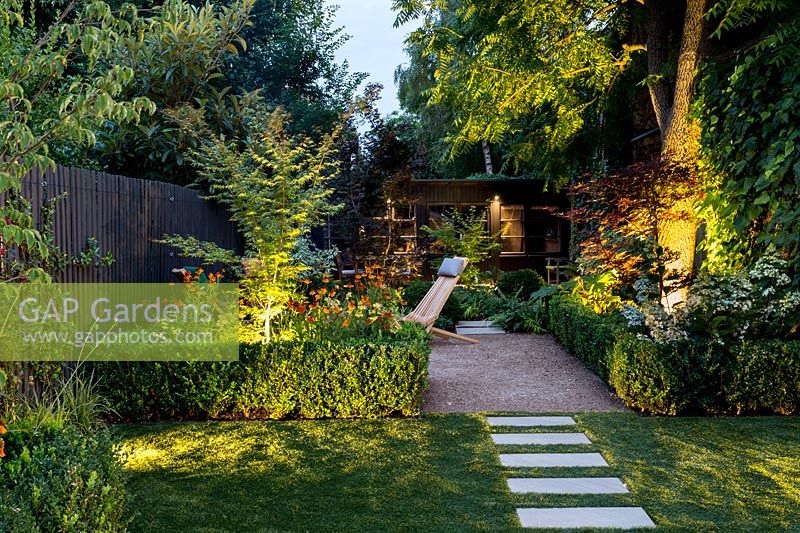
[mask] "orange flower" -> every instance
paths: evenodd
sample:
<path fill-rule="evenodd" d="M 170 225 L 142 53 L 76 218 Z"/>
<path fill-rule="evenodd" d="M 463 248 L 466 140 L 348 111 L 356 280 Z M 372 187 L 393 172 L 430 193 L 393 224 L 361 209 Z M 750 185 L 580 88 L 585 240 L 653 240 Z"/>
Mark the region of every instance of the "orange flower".
<path fill-rule="evenodd" d="M 306 317 L 307 322 L 312 323 L 316 320 L 311 316 L 307 316 L 309 317 Z"/>
<path fill-rule="evenodd" d="M 0 435 L 2 435 L 8 432 L 3 420 L 1 418 L 0 420 Z"/>
<path fill-rule="evenodd" d="M 308 307 L 312 310 L 314 310 L 318 308 L 319 306 L 320 305 L 316 302 L 313 303 Z"/>
<path fill-rule="evenodd" d="M 323 287 L 324 288 L 320 288 L 318 292 L 319 295 L 324 295 L 328 293 L 328 291 L 327 289 Z"/>
<path fill-rule="evenodd" d="M 343 327 L 348 327 L 350 325 L 350 321 L 351 320 L 347 319 L 343 321 L 342 324 Z"/>
<path fill-rule="evenodd" d="M 362 296 L 360 301 L 362 305 L 369 306 L 370 304 L 369 298 L 365 296 Z"/>
<path fill-rule="evenodd" d="M 333 309 L 333 311 L 335 314 L 339 314 L 344 310 L 341 307 L 337 306 Z"/>
<path fill-rule="evenodd" d="M 408 302 L 406 300 L 402 300 L 401 299 L 400 304 L 404 306 L 407 305 Z"/>
<path fill-rule="evenodd" d="M 306 278 L 301 280 L 300 280 L 302 284 L 308 285 L 312 283 L 312 281 L 310 279 Z"/>
<path fill-rule="evenodd" d="M 325 306 L 322 310 L 324 314 L 330 314 L 331 311 L 330 308 L 326 307 Z"/>
<path fill-rule="evenodd" d="M 328 277 L 323 277 L 322 282 L 327 284 L 328 283 L 330 282 L 330 278 Z"/>
<path fill-rule="evenodd" d="M 356 308 L 356 303 L 352 300 L 348 302 L 348 310 L 352 311 L 353 310 Z"/>
<path fill-rule="evenodd" d="M 344 288 L 348 288 L 346 289 L 352 288 L 354 287 L 353 283 L 348 283 L 344 285 Z"/>
<path fill-rule="evenodd" d="M 0 458 L 2 458 L 6 456 L 4 449 L 4 440 L 2 439 L 0 439 Z"/>
<path fill-rule="evenodd" d="M 310 295 L 315 295 L 316 293 L 316 291 L 314 290 L 312 290 L 307 293 Z"/>

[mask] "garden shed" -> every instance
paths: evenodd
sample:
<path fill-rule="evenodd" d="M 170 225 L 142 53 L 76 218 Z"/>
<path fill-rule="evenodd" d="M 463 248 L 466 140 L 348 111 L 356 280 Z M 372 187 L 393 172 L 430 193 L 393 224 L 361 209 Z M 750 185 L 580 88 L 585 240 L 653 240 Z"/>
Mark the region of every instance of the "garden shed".
<path fill-rule="evenodd" d="M 569 256 L 570 224 L 567 214 L 569 207 L 569 198 L 564 194 L 547 191 L 545 181 L 532 179 L 475 179 L 457 180 L 423 179 L 411 181 L 411 196 L 413 205 L 408 212 L 406 238 L 424 242 L 425 233 L 420 229 L 424 226 L 434 226 L 450 209 L 465 210 L 471 207 L 486 210 L 490 234 L 499 234 L 502 246 L 501 254 L 492 261 L 492 266 L 508 271 L 524 268 L 533 268 L 544 274 L 547 257 L 559 258 Z M 408 243 L 408 249 L 416 244 Z"/>

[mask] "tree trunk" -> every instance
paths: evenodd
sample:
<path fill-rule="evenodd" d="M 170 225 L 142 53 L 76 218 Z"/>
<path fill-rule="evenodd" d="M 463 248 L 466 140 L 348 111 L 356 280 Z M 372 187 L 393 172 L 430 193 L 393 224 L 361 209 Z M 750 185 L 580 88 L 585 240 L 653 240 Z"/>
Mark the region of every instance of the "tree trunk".
<path fill-rule="evenodd" d="M 690 120 L 688 115 L 696 83 L 696 73 L 701 58 L 706 31 L 705 16 L 707 9 L 707 0 L 687 0 L 686 11 L 678 63 L 671 111 L 662 131 L 662 155 L 670 160 L 695 164 L 699 147 L 699 129 Z"/>
<path fill-rule="evenodd" d="M 494 170 L 490 147 L 489 143 L 485 140 L 481 141 L 486 171 L 487 174 L 494 174 Z"/>
<path fill-rule="evenodd" d="M 706 26 L 704 16 L 707 10 L 707 0 L 687 0 L 674 85 L 670 88 L 663 79 L 650 80 L 649 89 L 652 102 L 661 133 L 661 158 L 667 163 L 696 166 L 699 146 L 699 128 L 689 118 L 689 111 L 696 83 L 696 74 L 703 51 L 706 37 Z M 694 215 L 692 198 L 675 204 L 666 219 L 659 224 L 659 243 L 664 249 L 676 254 L 677 258 L 666 266 L 670 269 L 690 274 L 695 267 L 698 222 Z M 663 76 L 669 56 L 670 43 L 667 10 L 675 8 L 674 2 L 663 0 L 648 0 L 647 5 L 649 18 L 648 33 L 648 71 L 651 76 Z M 666 288 L 666 300 L 668 307 L 684 298 L 683 291 L 676 291 Z"/>
<path fill-rule="evenodd" d="M 669 121 L 672 105 L 672 93 L 671 88 L 664 77 L 669 58 L 670 40 L 670 29 L 666 20 L 665 14 L 669 8 L 669 3 L 664 0 L 648 0 L 646 7 L 648 12 L 647 47 L 648 74 L 651 78 L 648 87 L 655 116 L 663 138 L 663 134 Z"/>

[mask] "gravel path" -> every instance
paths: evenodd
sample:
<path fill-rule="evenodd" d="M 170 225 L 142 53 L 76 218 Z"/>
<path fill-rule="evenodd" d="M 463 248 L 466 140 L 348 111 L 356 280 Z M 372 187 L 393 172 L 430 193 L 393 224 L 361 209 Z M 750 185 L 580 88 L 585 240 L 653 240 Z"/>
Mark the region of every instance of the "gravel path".
<path fill-rule="evenodd" d="M 609 391 L 605 384 L 576 358 L 568 353 L 549 335 L 506 334 L 506 335 L 480 335 L 481 345 L 471 345 L 454 341 L 435 340 L 429 367 L 429 386 L 423 405 L 424 412 L 522 411 L 534 413 L 600 411 L 618 411 L 626 409 L 620 400 Z"/>

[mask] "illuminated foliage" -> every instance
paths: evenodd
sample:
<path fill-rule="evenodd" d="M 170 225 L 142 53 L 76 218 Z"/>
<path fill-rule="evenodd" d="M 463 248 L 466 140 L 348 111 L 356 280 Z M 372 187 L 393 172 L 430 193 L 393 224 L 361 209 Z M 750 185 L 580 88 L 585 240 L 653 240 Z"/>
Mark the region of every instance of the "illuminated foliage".
<path fill-rule="evenodd" d="M 332 192 L 327 185 L 339 167 L 334 157 L 334 143 L 338 130 L 318 141 L 302 136 L 289 135 L 286 128 L 288 117 L 282 108 L 267 114 L 262 108 L 251 113 L 252 128 L 256 132 L 243 149 L 236 143 L 218 139 L 194 155 L 201 175 L 210 185 L 212 197 L 227 205 L 244 239 L 249 260 L 245 266 L 240 307 L 245 328 L 245 340 L 270 342 L 272 335 L 271 322 L 286 310 L 288 302 L 295 296 L 298 278 L 307 267 L 295 261 L 292 254 L 298 240 L 336 210 L 327 200 Z"/>
<path fill-rule="evenodd" d="M 674 206 L 693 196 L 697 183 L 696 172 L 690 167 L 660 162 L 634 164 L 617 172 L 601 176 L 588 175 L 574 185 L 576 204 L 572 217 L 579 227 L 581 261 L 585 272 L 595 273 L 613 269 L 617 272 L 621 283 L 631 285 L 643 272 L 663 284 L 668 275 L 667 266 L 675 257 L 676 251 L 664 248 L 660 237 L 670 222 L 692 219 L 691 210 L 675 210 Z"/>
<path fill-rule="evenodd" d="M 720 61 L 706 68 L 700 91 L 703 97 L 694 106 L 702 127 L 700 160 L 703 167 L 705 196 L 700 206 L 702 216 L 707 220 L 707 232 L 703 247 L 707 254 L 707 267 L 716 272 L 736 269 L 752 264 L 771 247 L 789 259 L 795 269 L 800 267 L 798 239 L 800 232 L 800 211 L 797 200 L 800 190 L 800 67 L 794 59 L 800 52 L 800 33 L 796 22 L 800 16 L 800 6 L 792 2 L 774 2 L 767 29 L 754 46 L 738 53 L 732 61 Z M 758 3 L 747 10 L 733 2 L 725 19 L 725 28 L 736 27 L 763 13 L 757 10 Z"/>
<path fill-rule="evenodd" d="M 433 85 L 426 94 L 427 105 L 450 110 L 454 123 L 446 140 L 456 155 L 484 140 L 494 144 L 513 137 L 514 143 L 506 157 L 513 164 L 550 157 L 565 149 L 585 124 L 584 114 L 598 96 L 608 89 L 614 77 L 629 60 L 634 48 L 626 47 L 614 52 L 609 42 L 609 27 L 617 4 L 602 0 L 578 3 L 551 1 L 502 2 L 479 0 L 421 2 L 411 0 L 395 2 L 399 23 L 415 18 L 423 18 L 423 27 L 410 35 L 410 50 L 430 60 Z"/>

